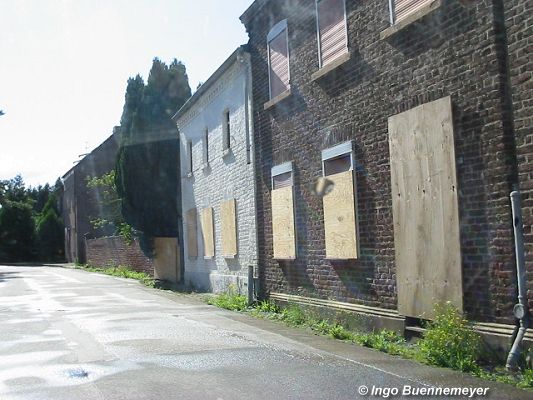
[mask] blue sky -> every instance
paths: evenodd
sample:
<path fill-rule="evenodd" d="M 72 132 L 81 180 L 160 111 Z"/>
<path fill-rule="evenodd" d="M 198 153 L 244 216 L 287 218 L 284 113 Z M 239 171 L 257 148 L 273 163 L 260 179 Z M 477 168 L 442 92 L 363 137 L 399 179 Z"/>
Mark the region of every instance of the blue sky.
<path fill-rule="evenodd" d="M 158 57 L 168 63 L 175 57 L 186 65 L 191 87 L 194 91 L 199 81 L 205 81 L 238 45 L 248 42 L 247 35 L 238 18 L 253 0 L 109 0 L 105 1 L 85 0 L 0 0 L 0 106 L 7 114 L 0 117 L 0 179 L 8 179 L 20 173 L 28 185 L 51 183 L 69 169 L 82 153 L 93 149 L 112 133 L 113 126 L 118 125 L 122 110 L 127 79 L 139 73 L 146 79 L 153 58 Z"/>

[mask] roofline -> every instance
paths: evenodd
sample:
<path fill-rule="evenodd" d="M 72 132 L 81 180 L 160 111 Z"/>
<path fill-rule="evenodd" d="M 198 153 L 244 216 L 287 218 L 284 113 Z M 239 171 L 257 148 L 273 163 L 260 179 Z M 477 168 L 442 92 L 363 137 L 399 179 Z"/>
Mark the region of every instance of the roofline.
<path fill-rule="evenodd" d="M 97 150 L 106 143 L 115 137 L 117 137 L 117 141 L 119 139 L 120 131 L 119 127 L 118 126 L 113 128 L 113 133 L 102 142 L 96 147 L 87 154 L 81 159 L 77 161 L 78 162 L 60 177 L 63 179 L 68 175 L 83 162 Z"/>
<path fill-rule="evenodd" d="M 270 1 L 268 0 L 255 0 L 243 13 L 240 17 L 241 22 L 246 25 L 263 7 L 265 5 Z"/>
<path fill-rule="evenodd" d="M 176 124 L 178 119 L 182 116 L 201 98 L 203 94 L 209 90 L 214 84 L 236 61 L 238 56 L 244 53 L 248 53 L 248 45 L 241 45 L 227 58 L 213 74 L 209 77 L 207 81 L 200 86 L 200 87 L 183 105 L 172 117 L 172 119 Z"/>

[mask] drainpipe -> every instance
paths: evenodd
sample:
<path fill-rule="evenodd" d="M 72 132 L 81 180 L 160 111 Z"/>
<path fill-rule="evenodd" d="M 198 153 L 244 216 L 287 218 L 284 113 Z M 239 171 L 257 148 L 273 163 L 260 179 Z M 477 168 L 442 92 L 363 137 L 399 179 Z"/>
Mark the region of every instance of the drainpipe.
<path fill-rule="evenodd" d="M 519 320 L 519 329 L 507 358 L 506 367 L 509 371 L 517 369 L 518 360 L 520 353 L 520 346 L 526 332 L 528 324 L 527 293 L 524 255 L 523 231 L 521 210 L 520 191 L 513 191 L 510 195 L 511 200 L 513 221 L 516 259 L 518 290 L 518 303 L 514 306 L 513 311 L 514 316 Z"/>

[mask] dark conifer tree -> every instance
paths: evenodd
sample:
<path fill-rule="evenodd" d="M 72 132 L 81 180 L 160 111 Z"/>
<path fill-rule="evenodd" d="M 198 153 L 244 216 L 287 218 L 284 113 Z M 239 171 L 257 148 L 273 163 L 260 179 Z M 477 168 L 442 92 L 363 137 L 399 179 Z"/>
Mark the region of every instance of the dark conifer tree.
<path fill-rule="evenodd" d="M 122 139 L 118 155 L 115 175 L 117 192 L 121 200 L 123 219 L 139 233 L 141 246 L 147 255 L 153 256 L 153 238 L 158 236 L 177 237 L 181 214 L 178 205 L 179 183 L 179 140 L 175 124 L 170 118 L 181 107 L 191 94 L 185 67 L 182 63 L 175 60 L 168 66 L 156 58 L 153 62 L 146 86 L 140 76 L 128 80 L 124 106 L 121 122 Z"/>

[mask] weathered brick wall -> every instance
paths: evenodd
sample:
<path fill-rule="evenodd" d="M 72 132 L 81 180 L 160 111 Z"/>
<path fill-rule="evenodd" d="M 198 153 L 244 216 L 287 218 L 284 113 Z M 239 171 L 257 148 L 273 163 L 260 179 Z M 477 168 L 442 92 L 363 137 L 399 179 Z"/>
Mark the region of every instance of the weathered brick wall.
<path fill-rule="evenodd" d="M 349 62 L 320 81 L 311 82 L 311 74 L 318 70 L 315 12 L 315 2 L 311 0 L 259 1 L 243 17 L 249 34 L 254 89 L 259 255 L 262 282 L 266 290 L 346 301 L 396 309 L 396 285 L 387 121 L 389 116 L 429 101 L 451 95 L 453 104 L 457 166 L 465 311 L 473 320 L 509 322 L 515 293 L 512 229 L 508 196 L 515 178 L 512 151 L 512 132 L 504 116 L 506 106 L 501 97 L 504 56 L 497 51 L 492 2 L 445 2 L 442 8 L 387 40 L 380 40 L 380 32 L 388 27 L 388 2 L 379 0 L 365 1 L 346 0 L 351 58 Z M 354 139 L 357 165 L 358 210 L 361 256 L 357 261 L 332 262 L 325 259 L 322 201 L 311 193 L 310 186 L 321 174 L 320 150 L 347 139 Z M 270 167 L 289 159 L 295 162 L 295 191 L 298 258 L 292 262 L 277 262 L 272 259 L 272 240 L 270 188 Z M 291 82 L 291 96 L 269 110 L 263 110 L 263 104 L 269 100 L 266 49 L 266 36 L 272 25 L 288 17 Z"/>
<path fill-rule="evenodd" d="M 66 232 L 66 253 L 68 262 L 86 262 L 86 256 L 85 239 L 88 234 L 90 237 L 101 236 L 112 233 L 104 232 L 93 228 L 90 221 L 97 218 L 102 217 L 102 196 L 101 189 L 87 187 L 87 179 L 110 172 L 115 165 L 119 141 L 119 130 L 115 128 L 114 133 L 90 153 L 86 156 L 63 177 L 66 183 L 64 192 L 65 206 L 63 210 L 63 215 Z"/>
<path fill-rule="evenodd" d="M 113 236 L 86 240 L 87 260 L 88 265 L 101 267 L 126 266 L 133 270 L 146 273 L 153 277 L 154 272 L 154 268 L 152 260 L 146 257 L 140 248 L 137 240 L 134 240 L 131 244 L 127 244 L 121 236 Z"/>
<path fill-rule="evenodd" d="M 511 89 L 513 120 L 517 152 L 519 185 L 522 195 L 522 207 L 524 230 L 524 236 L 526 247 L 526 266 L 528 273 L 529 291 L 528 296 L 530 309 L 533 308 L 533 162 L 533 1 L 513 0 L 504 0 L 503 4 L 508 46 L 509 80 Z"/>

